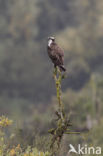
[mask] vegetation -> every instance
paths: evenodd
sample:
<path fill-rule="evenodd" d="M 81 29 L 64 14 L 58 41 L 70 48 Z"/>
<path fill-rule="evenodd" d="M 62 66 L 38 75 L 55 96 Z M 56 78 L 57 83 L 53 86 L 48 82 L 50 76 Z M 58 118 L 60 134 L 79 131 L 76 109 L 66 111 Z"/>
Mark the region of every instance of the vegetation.
<path fill-rule="evenodd" d="M 15 146 L 9 147 L 8 144 L 4 143 L 6 142 L 5 137 L 4 127 L 5 129 L 6 127 L 11 125 L 12 123 L 13 122 L 4 116 L 1 116 L 0 119 L 0 156 L 5 156 L 3 155 L 10 156 L 48 156 L 50 155 L 49 152 L 44 152 L 46 153 L 38 151 L 36 148 L 33 148 L 29 146 L 25 149 L 22 149 L 19 143 L 17 146 Z M 11 139 L 10 136 L 9 139 Z"/>
<path fill-rule="evenodd" d="M 52 154 L 50 155 L 54 155 L 58 153 L 59 155 L 59 151 L 62 139 L 65 133 L 66 134 L 77 134 L 80 132 L 71 132 L 69 128 L 72 125 L 68 116 L 66 116 L 64 109 L 64 104 L 62 103 L 61 94 L 61 85 L 62 79 L 66 78 L 65 77 L 65 73 L 61 74 L 63 73 L 60 71 L 58 67 L 57 66 L 54 70 L 53 76 L 55 81 L 56 86 L 56 90 L 58 103 L 58 109 L 55 113 L 57 117 L 58 118 L 54 120 L 56 120 L 56 127 L 49 130 L 49 133 L 52 134 L 52 137 L 50 145 L 51 152 Z"/>

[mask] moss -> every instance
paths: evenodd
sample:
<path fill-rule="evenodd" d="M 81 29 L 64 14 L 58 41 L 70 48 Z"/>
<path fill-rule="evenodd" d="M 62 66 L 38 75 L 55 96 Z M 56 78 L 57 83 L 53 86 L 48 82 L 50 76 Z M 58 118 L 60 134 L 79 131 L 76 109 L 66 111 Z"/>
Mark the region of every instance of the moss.
<path fill-rule="evenodd" d="M 56 86 L 56 90 L 58 103 L 58 109 L 55 113 L 57 117 L 56 122 L 55 120 L 56 124 L 56 128 L 53 128 L 48 131 L 52 136 L 51 139 L 50 146 L 51 156 L 56 155 L 54 154 L 58 153 L 60 146 L 62 138 L 64 134 L 74 134 L 77 132 L 71 132 L 69 128 L 72 125 L 69 119 L 66 115 L 65 111 L 64 110 L 64 106 L 62 100 L 62 96 L 61 85 L 62 81 L 65 77 L 65 72 L 63 75 L 57 66 L 54 70 L 53 75 L 55 82 Z"/>

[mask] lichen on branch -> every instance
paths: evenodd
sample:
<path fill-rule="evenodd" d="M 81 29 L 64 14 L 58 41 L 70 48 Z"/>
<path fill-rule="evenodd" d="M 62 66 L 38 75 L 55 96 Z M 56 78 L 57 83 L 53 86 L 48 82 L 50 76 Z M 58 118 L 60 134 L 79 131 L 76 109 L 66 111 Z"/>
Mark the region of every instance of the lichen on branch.
<path fill-rule="evenodd" d="M 65 77 L 65 72 L 63 75 L 62 73 L 57 66 L 56 68 L 54 68 L 53 76 L 55 81 L 56 86 L 56 90 L 58 105 L 58 109 L 55 113 L 57 117 L 58 118 L 54 121 L 56 122 L 56 127 L 49 130 L 48 132 L 52 135 L 50 144 L 51 156 L 54 156 L 59 150 L 62 138 L 64 134 L 75 134 L 79 132 L 71 132 L 69 128 L 71 125 L 72 127 L 72 125 L 69 118 L 68 119 L 68 115 L 67 117 L 66 114 L 64 110 L 64 106 L 62 100 L 62 96 L 61 85 L 62 81 Z"/>

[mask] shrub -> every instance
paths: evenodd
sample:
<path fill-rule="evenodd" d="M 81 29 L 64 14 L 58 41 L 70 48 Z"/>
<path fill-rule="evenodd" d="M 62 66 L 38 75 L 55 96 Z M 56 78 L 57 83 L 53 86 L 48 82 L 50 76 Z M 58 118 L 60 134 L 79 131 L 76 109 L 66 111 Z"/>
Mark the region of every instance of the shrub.
<path fill-rule="evenodd" d="M 1 116 L 0 119 L 0 156 L 5 156 L 3 155 L 8 156 L 48 156 L 50 155 L 48 151 L 46 152 L 44 152 L 38 151 L 38 149 L 34 147 L 28 146 L 24 151 L 23 146 L 22 148 L 20 144 L 16 145 L 18 146 L 9 147 L 7 143 L 6 142 L 5 135 L 6 137 L 5 128 L 6 130 L 8 126 L 12 125 L 13 121 L 8 119 L 7 117 L 3 116 Z M 9 138 L 10 140 L 10 137 Z"/>

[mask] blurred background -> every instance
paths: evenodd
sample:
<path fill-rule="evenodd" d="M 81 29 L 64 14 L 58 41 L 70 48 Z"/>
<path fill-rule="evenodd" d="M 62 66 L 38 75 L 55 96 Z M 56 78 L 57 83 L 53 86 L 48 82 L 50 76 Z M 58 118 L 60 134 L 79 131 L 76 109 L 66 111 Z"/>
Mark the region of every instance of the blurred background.
<path fill-rule="evenodd" d="M 71 115 L 71 120 L 73 124 L 73 130 L 84 131 L 91 129 L 91 134 L 85 137 L 79 136 L 72 136 L 64 138 L 63 148 L 62 152 L 67 152 L 69 142 L 76 144 L 79 142 L 83 142 L 85 141 L 99 146 L 103 146 L 103 137 L 102 133 L 103 127 L 103 87 L 103 1 L 91 0 L 44 0 L 46 1 L 38 0 L 0 0 L 0 115 L 5 115 L 12 118 L 15 122 L 15 128 L 21 130 L 16 134 L 22 136 L 23 140 L 17 139 L 25 144 L 33 144 L 37 131 L 39 136 L 43 136 L 48 135 L 47 132 L 51 125 L 54 112 L 57 101 L 55 96 L 56 94 L 54 81 L 52 76 L 53 66 L 47 54 L 47 36 L 56 36 L 56 42 L 65 50 L 65 66 L 67 69 L 67 78 L 62 82 L 63 98 L 66 112 Z M 27 133 L 27 137 L 23 136 L 23 131 Z"/>

